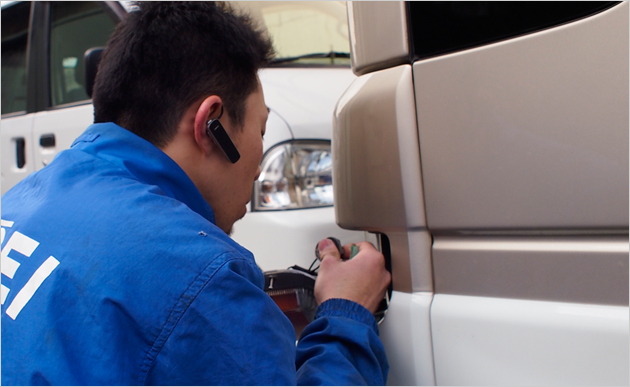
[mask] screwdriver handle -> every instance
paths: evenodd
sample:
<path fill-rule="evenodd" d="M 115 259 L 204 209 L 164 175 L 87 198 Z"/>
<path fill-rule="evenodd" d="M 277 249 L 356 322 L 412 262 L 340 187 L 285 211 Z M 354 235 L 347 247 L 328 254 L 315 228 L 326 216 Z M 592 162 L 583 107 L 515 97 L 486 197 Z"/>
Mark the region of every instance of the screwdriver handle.
<path fill-rule="evenodd" d="M 344 250 L 340 240 L 334 237 L 329 237 L 326 239 L 330 239 L 333 242 L 337 249 L 339 253 L 342 260 L 347 260 L 353 258 L 357 253 L 358 255 L 359 250 L 358 246 L 353 244 L 351 247 L 351 252 L 350 257 L 348 257 L 344 256 Z M 318 259 L 320 258 L 319 253 L 319 243 L 318 243 L 315 248 L 315 254 Z"/>
<path fill-rule="evenodd" d="M 359 249 L 358 245 L 353 244 L 352 246 L 351 244 L 351 252 L 349 260 L 350 259 L 351 259 L 359 253 Z"/>

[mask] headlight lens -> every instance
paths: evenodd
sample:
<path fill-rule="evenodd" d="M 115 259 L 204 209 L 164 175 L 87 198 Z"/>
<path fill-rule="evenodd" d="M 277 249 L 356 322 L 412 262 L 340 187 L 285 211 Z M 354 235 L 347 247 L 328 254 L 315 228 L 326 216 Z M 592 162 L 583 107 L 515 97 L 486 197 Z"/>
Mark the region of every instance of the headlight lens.
<path fill-rule="evenodd" d="M 279 210 L 329 206 L 333 206 L 332 167 L 331 145 L 329 141 L 312 141 L 292 141 L 280 144 L 269 150 L 263 158 L 261 165 L 261 173 L 258 180 L 254 183 L 252 211 Z"/>

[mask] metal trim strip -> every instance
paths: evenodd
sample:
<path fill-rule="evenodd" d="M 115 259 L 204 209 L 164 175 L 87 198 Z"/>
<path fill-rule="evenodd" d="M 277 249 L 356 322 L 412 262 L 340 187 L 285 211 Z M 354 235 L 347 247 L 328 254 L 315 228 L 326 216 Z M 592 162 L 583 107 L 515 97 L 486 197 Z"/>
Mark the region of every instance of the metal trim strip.
<path fill-rule="evenodd" d="M 629 252 L 628 236 L 572 237 L 503 237 L 435 236 L 432 250 L 435 293 L 550 301 L 629 306 L 628 256 Z"/>

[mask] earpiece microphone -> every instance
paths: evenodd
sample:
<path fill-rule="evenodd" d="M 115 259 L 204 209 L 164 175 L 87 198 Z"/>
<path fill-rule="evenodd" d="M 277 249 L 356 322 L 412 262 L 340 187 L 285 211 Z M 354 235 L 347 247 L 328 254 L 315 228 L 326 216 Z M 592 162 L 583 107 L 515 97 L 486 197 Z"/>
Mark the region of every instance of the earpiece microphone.
<path fill-rule="evenodd" d="M 229 161 L 234 164 L 240 159 L 240 154 L 226 131 L 219 120 L 223 114 L 223 107 L 222 105 L 220 116 L 216 119 L 212 119 L 207 122 L 206 129 L 206 133 L 221 149 Z"/>

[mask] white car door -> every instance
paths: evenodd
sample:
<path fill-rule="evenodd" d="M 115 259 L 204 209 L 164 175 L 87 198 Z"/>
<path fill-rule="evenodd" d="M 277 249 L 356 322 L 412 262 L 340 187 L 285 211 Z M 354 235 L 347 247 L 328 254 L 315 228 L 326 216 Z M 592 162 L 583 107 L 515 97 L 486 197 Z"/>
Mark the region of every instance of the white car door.
<path fill-rule="evenodd" d="M 72 143 L 93 121 L 93 109 L 90 98 L 85 91 L 85 75 L 84 54 L 90 48 L 104 46 L 115 27 L 117 15 L 113 15 L 110 7 L 102 2 L 50 2 L 49 18 L 41 22 L 49 27 L 49 33 L 44 35 L 42 39 L 48 47 L 49 56 L 48 81 L 46 85 L 41 87 L 42 93 L 48 94 L 49 107 L 35 114 L 33 125 L 33 143 L 34 169 L 38 170 L 49 164 L 58 152 L 69 148 Z"/>
<path fill-rule="evenodd" d="M 31 11 L 30 3 L 16 3 L 2 8 L 2 112 L 1 128 L 0 133 L 2 146 L 1 150 L 2 162 L 2 194 L 34 170 L 34 165 L 32 151 L 32 135 L 33 115 L 27 113 L 27 49 L 29 18 Z"/>
<path fill-rule="evenodd" d="M 2 161 L 2 194 L 12 187 L 34 170 L 34 166 L 32 148 L 32 132 L 33 114 L 28 114 L 2 119 L 0 132 L 2 148 L 1 147 Z"/>
<path fill-rule="evenodd" d="M 29 174 L 46 166 L 59 151 L 69 148 L 72 143 L 93 121 L 93 109 L 90 98 L 85 91 L 84 55 L 87 49 L 105 45 L 117 22 L 124 14 L 121 7 L 113 3 L 95 2 L 19 2 L 2 8 L 2 175 L 2 194 Z"/>

